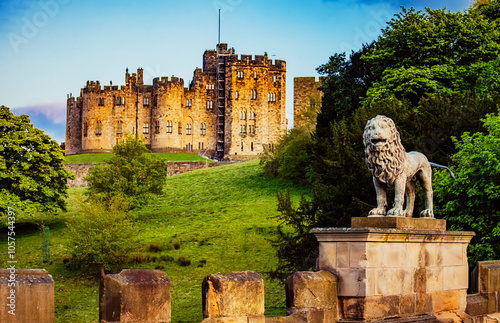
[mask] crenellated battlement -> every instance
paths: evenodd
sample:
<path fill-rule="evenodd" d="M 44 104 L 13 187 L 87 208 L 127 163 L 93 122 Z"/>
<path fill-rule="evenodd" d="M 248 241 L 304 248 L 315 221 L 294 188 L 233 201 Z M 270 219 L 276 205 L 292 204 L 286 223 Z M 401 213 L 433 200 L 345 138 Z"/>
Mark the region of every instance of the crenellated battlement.
<path fill-rule="evenodd" d="M 179 85 L 184 86 L 184 80 L 181 78 L 180 78 L 173 76 L 172 76 L 169 81 L 169 77 L 165 76 L 163 77 L 157 77 L 153 79 L 153 86 L 156 87 L 166 86 Z"/>

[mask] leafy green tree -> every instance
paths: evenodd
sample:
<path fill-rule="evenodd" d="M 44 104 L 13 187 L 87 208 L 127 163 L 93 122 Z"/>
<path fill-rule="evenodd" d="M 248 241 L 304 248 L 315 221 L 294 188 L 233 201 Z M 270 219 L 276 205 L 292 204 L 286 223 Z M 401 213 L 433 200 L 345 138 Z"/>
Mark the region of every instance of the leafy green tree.
<path fill-rule="evenodd" d="M 128 258 L 128 252 L 132 250 L 134 231 L 133 221 L 130 218 L 128 212 L 129 204 L 121 196 L 117 195 L 108 199 L 101 199 L 93 196 L 85 203 L 81 203 L 81 211 L 78 215 L 67 220 L 67 224 L 69 231 L 69 250 L 71 259 L 68 265 L 77 268 L 83 268 L 90 273 L 94 274 L 99 273 L 104 276 L 105 271 L 109 270 L 114 266 L 124 264 Z"/>
<path fill-rule="evenodd" d="M 117 144 L 113 149 L 114 156 L 105 164 L 101 164 L 93 168 L 86 178 L 89 186 L 85 194 L 91 196 L 95 196 L 107 198 L 118 195 L 121 195 L 130 202 L 132 207 L 135 207 L 147 203 L 150 194 L 154 194 L 158 195 L 162 194 L 163 187 L 166 181 L 166 169 L 167 165 L 166 161 L 150 153 L 141 140 L 127 134 L 124 142 Z"/>
<path fill-rule="evenodd" d="M 67 180 L 74 177 L 64 166 L 64 158 L 63 153 L 58 144 L 42 131 L 33 127 L 27 115 L 14 116 L 6 106 L 0 106 L 0 215 L 6 214 L 8 207 L 14 208 L 18 212 L 33 216 L 37 212 L 55 213 L 60 209 L 65 210 L 68 185 Z"/>
<path fill-rule="evenodd" d="M 474 231 L 476 235 L 468 246 L 469 264 L 473 268 L 478 261 L 500 259 L 500 210 L 498 206 L 500 202 L 500 115 L 488 115 L 484 121 L 487 133 L 478 132 L 473 134 L 467 132 L 462 135 L 461 140 L 453 140 L 458 150 L 452 157 L 453 169 L 457 181 L 452 180 L 443 172 L 438 172 L 435 177 L 434 184 L 436 207 L 437 213 L 444 215 L 453 230 Z"/>

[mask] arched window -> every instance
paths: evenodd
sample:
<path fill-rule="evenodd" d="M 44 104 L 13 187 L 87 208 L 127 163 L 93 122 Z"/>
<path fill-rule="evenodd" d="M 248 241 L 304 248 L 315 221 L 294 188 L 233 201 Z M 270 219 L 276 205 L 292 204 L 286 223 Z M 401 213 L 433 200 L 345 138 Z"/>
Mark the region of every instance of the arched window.
<path fill-rule="evenodd" d="M 149 105 L 149 98 L 148 97 L 144 97 L 143 100 L 143 105 L 145 106 Z"/>
<path fill-rule="evenodd" d="M 207 110 L 209 110 L 213 109 L 213 101 L 207 101 Z"/>
<path fill-rule="evenodd" d="M 251 99 L 255 100 L 256 98 L 257 100 L 257 91 L 255 90 L 251 90 Z"/>

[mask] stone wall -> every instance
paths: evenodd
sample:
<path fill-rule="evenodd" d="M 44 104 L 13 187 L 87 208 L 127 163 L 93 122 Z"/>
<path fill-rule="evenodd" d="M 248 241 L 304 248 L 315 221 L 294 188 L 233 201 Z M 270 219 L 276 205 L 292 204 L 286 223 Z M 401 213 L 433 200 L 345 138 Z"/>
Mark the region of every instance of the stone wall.
<path fill-rule="evenodd" d="M 321 109 L 321 101 L 323 94 L 318 88 L 321 84 L 323 77 L 321 77 L 317 81 L 315 77 L 296 77 L 294 80 L 294 128 L 305 128 L 310 131 L 315 130 L 316 118 L 317 114 Z"/>
<path fill-rule="evenodd" d="M 198 161 L 168 161 L 167 166 L 168 176 L 171 176 L 198 169 L 218 166 L 228 164 L 228 162 L 220 162 Z M 96 163 L 68 163 L 64 166 L 75 175 L 75 180 L 68 180 L 68 185 L 71 187 L 86 187 L 87 183 L 84 178 L 87 176 L 88 172 L 96 166 Z"/>

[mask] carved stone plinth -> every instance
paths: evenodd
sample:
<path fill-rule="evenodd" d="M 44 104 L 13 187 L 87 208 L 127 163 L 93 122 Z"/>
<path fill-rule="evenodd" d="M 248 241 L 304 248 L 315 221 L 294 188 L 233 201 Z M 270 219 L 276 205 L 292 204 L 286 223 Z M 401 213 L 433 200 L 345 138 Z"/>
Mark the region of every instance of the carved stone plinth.
<path fill-rule="evenodd" d="M 339 308 L 341 319 L 346 321 L 353 320 L 376 321 L 391 318 L 412 318 L 421 315 L 432 315 L 447 311 L 464 312 L 466 305 L 466 291 L 468 287 L 468 265 L 466 253 L 467 246 L 474 232 L 445 231 L 445 220 L 410 218 L 379 217 L 381 218 L 352 218 L 353 228 L 318 228 L 312 230 L 320 243 L 318 269 L 333 272 L 339 278 Z"/>

